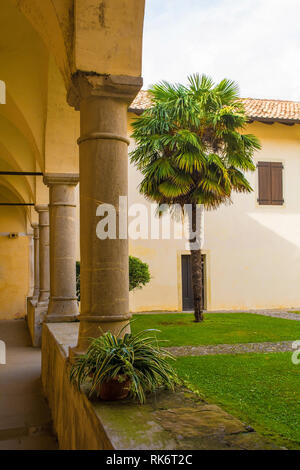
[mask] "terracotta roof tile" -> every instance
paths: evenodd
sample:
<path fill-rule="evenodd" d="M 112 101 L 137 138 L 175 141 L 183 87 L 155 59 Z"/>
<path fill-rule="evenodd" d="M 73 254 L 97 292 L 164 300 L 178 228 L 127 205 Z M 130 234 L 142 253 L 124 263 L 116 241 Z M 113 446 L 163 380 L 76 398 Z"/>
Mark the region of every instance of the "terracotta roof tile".
<path fill-rule="evenodd" d="M 300 102 L 276 100 L 258 99 L 246 98 L 241 100 L 243 101 L 245 106 L 246 112 L 250 120 L 259 121 L 264 121 L 268 122 L 272 121 L 276 121 L 288 123 L 300 123 Z M 137 113 L 140 113 L 151 106 L 151 101 L 148 91 L 142 90 L 137 96 L 130 107 L 130 111 Z"/>
<path fill-rule="evenodd" d="M 130 110 L 135 111 L 142 111 L 150 107 L 151 107 L 151 99 L 150 99 L 148 91 L 144 90 L 141 90 L 138 94 L 135 99 L 132 103 L 130 107 Z"/>

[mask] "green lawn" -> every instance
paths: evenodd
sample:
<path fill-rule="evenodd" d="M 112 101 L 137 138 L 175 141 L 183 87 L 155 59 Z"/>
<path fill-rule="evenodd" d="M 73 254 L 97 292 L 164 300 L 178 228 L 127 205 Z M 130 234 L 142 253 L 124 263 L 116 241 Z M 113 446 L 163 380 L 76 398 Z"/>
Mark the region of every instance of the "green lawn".
<path fill-rule="evenodd" d="M 300 340 L 300 322 L 246 313 L 228 313 L 224 314 L 220 313 L 211 313 L 205 315 L 205 321 L 199 324 L 193 323 L 193 314 L 160 314 L 134 315 L 134 321 L 132 325 L 133 333 L 145 329 L 158 329 L 162 332 L 157 334 L 159 339 L 168 340 L 165 346 L 224 344 L 229 344 L 255 342 L 266 342 L 290 340 Z"/>
<path fill-rule="evenodd" d="M 207 400 L 220 405 L 227 411 L 252 426 L 260 433 L 274 437 L 277 443 L 286 447 L 300 449 L 300 365 L 296 366 L 291 363 L 291 353 L 273 353 L 266 354 L 226 355 L 178 358 L 175 365 L 179 375 L 189 381 L 199 391 L 201 396 Z"/>

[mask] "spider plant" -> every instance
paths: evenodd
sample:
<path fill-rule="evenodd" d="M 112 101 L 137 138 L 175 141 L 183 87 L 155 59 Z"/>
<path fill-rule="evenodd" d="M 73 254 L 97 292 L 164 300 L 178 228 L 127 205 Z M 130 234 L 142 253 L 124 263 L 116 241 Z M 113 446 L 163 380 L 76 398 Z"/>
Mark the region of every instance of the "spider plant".
<path fill-rule="evenodd" d="M 174 385 L 177 381 L 177 377 L 169 361 L 175 358 L 168 351 L 160 347 L 157 338 L 147 335 L 151 331 L 159 331 L 157 330 L 145 330 L 135 334 L 125 334 L 124 337 L 116 336 L 109 331 L 96 339 L 92 339 L 86 353 L 76 359 L 75 363 L 71 366 L 70 380 L 76 384 L 79 389 L 81 385 L 89 380 L 91 384 L 89 395 L 96 391 L 99 396 L 99 390 L 106 384 L 112 381 L 121 383 L 130 381 L 130 395 L 138 399 L 141 404 L 145 403 L 146 399 L 146 393 L 151 392 L 163 386 L 169 389 L 174 389 Z"/>

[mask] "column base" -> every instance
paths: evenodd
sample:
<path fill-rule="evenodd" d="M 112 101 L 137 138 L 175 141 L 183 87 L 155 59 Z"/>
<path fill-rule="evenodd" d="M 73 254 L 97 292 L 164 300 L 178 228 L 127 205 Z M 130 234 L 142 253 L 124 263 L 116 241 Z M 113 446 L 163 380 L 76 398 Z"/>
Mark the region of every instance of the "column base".
<path fill-rule="evenodd" d="M 93 338 L 101 336 L 109 331 L 116 336 L 123 336 L 127 333 L 131 333 L 130 324 L 130 320 L 132 317 L 132 313 L 121 315 L 102 316 L 94 315 L 79 315 L 80 325 L 78 345 L 74 348 L 69 348 L 69 357 L 71 362 L 77 357 L 85 353 L 90 343 L 90 338 Z M 95 332 L 99 332 L 96 337 Z"/>
<path fill-rule="evenodd" d="M 42 307 L 47 306 L 48 309 L 49 303 L 49 296 L 47 297 L 48 296 L 43 296 L 39 298 L 37 302 L 37 305 Z"/>
<path fill-rule="evenodd" d="M 51 297 L 50 300 L 47 316 L 45 320 L 48 323 L 54 323 L 78 321 L 79 314 L 78 303 L 77 298 L 55 297 Z"/>
<path fill-rule="evenodd" d="M 47 314 L 44 321 L 46 323 L 60 323 L 75 322 L 79 322 L 79 314 L 69 314 L 65 315 L 55 314 L 50 314 L 52 315 Z"/>
<path fill-rule="evenodd" d="M 33 294 L 32 295 L 33 300 L 34 299 L 38 299 L 39 295 L 39 290 L 34 290 Z"/>
<path fill-rule="evenodd" d="M 27 323 L 30 334 L 33 347 L 41 347 L 42 329 L 42 325 L 44 321 L 45 315 L 46 317 L 48 307 L 48 303 L 42 304 L 38 303 L 37 299 L 31 298 L 27 298 Z"/>
<path fill-rule="evenodd" d="M 30 301 L 32 305 L 37 306 L 38 302 L 38 294 L 37 296 L 27 297 L 27 301 Z"/>

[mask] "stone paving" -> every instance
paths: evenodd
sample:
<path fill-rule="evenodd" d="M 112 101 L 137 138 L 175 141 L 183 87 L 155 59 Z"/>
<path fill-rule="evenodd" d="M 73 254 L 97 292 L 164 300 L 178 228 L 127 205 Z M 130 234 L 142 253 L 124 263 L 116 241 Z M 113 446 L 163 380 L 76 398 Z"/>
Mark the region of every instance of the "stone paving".
<path fill-rule="evenodd" d="M 294 314 L 292 310 L 279 310 L 273 309 L 263 310 L 253 310 L 249 309 L 251 310 L 239 311 L 224 311 L 220 310 L 218 311 L 204 312 L 207 313 L 248 313 L 271 317 L 275 318 L 279 318 L 293 320 L 300 321 L 300 315 L 299 313 L 295 313 Z M 188 313 L 192 313 L 194 312 L 190 312 Z"/>
<path fill-rule="evenodd" d="M 284 341 L 280 342 L 269 342 L 253 343 L 231 344 L 210 345 L 196 346 L 182 346 L 165 348 L 175 356 L 179 357 L 182 356 L 199 356 L 208 355 L 231 354 L 260 353 L 265 353 L 284 352 L 293 351 L 292 347 L 293 341 Z"/>
<path fill-rule="evenodd" d="M 259 315 L 272 317 L 277 318 L 287 319 L 291 320 L 300 321 L 300 314 L 298 314 L 286 311 L 255 311 L 249 313 L 255 313 Z"/>
<path fill-rule="evenodd" d="M 0 321 L 0 339 L 6 342 L 7 352 L 7 365 L 0 365 L 0 450 L 54 450 L 58 448 L 57 442 L 52 432 L 52 423 L 50 411 L 43 395 L 40 378 L 41 372 L 41 350 L 32 348 L 26 324 L 24 320 Z"/>

